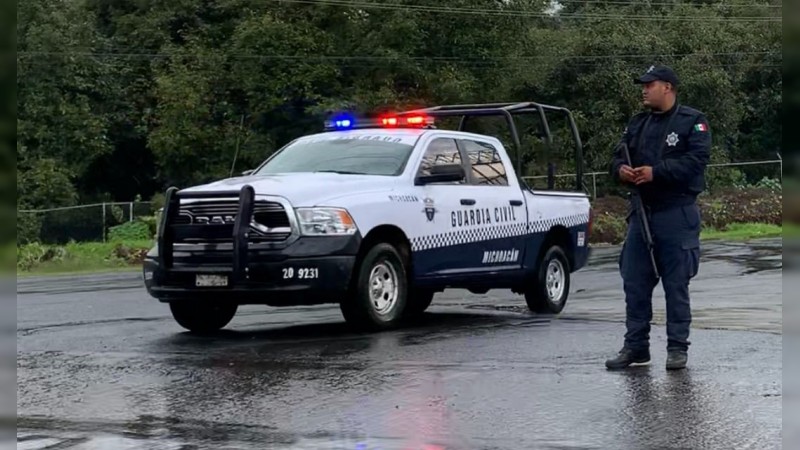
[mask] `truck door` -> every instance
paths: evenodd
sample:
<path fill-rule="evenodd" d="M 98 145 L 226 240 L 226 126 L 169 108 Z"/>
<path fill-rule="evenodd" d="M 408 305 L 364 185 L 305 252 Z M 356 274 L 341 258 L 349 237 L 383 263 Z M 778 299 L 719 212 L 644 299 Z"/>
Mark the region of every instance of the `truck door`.
<path fill-rule="evenodd" d="M 412 246 L 415 276 L 443 276 L 461 272 L 475 265 L 465 256 L 465 246 L 470 245 L 464 233 L 460 233 L 451 225 L 452 213 L 463 207 L 462 200 L 473 196 L 465 193 L 465 188 L 470 189 L 466 177 L 458 181 L 431 183 L 415 187 L 415 193 L 423 202 L 423 207 L 411 217 L 406 219 L 409 224 L 409 236 Z M 415 170 L 415 175 L 430 175 L 436 166 L 459 164 L 467 171 L 463 157 L 454 138 L 446 137 L 436 137 L 428 143 Z"/>
<path fill-rule="evenodd" d="M 515 179 L 509 179 L 509 160 L 504 160 L 503 155 L 491 142 L 477 139 L 459 139 L 458 143 L 468 166 L 467 178 L 469 187 L 464 189 L 474 204 L 470 206 L 462 205 L 454 220 L 461 229 L 475 230 L 481 237 L 481 244 L 478 252 L 469 255 L 475 266 L 480 271 L 496 272 L 501 270 L 518 269 L 522 266 L 527 228 L 527 213 L 524 196 Z"/>

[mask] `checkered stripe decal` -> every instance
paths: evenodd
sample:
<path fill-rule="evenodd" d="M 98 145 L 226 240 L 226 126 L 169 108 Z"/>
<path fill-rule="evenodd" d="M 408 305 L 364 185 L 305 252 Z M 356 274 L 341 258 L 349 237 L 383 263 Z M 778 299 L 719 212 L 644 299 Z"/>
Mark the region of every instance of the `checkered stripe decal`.
<path fill-rule="evenodd" d="M 513 223 L 500 225 L 451 231 L 439 234 L 418 237 L 411 239 L 412 250 L 418 251 L 469 243 L 518 236 L 526 233 L 526 225 L 523 223 Z"/>
<path fill-rule="evenodd" d="M 546 232 L 553 226 L 560 224 L 569 227 L 577 226 L 588 222 L 588 214 L 580 214 L 565 217 L 549 219 L 528 223 L 530 231 L 526 230 L 526 224 L 517 223 L 449 231 L 444 233 L 411 238 L 412 251 L 420 251 L 496 239 L 518 236 L 528 233 Z"/>
<path fill-rule="evenodd" d="M 588 223 L 589 218 L 589 214 L 579 214 L 562 217 L 550 218 L 528 223 L 530 227 L 530 232 L 535 233 L 547 232 L 552 226 L 561 225 L 568 227 L 568 228 Z"/>

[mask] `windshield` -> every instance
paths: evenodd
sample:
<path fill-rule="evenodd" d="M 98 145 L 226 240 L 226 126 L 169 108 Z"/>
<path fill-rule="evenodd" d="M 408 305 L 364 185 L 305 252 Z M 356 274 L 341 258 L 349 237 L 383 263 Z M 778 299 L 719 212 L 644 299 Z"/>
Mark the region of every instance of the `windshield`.
<path fill-rule="evenodd" d="M 265 165 L 255 172 L 260 175 L 299 172 L 329 172 L 351 174 L 388 175 L 400 175 L 413 149 L 413 144 L 404 139 L 387 135 L 376 136 L 358 135 L 344 137 L 303 140 L 292 143 L 271 158 Z"/>

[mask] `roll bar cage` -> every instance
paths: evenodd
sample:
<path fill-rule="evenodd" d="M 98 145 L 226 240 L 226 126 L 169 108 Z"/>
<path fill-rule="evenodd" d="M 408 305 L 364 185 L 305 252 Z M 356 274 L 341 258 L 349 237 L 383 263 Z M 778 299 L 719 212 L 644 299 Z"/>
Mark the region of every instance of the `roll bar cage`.
<path fill-rule="evenodd" d="M 464 131 L 467 120 L 471 117 L 494 116 L 500 116 L 504 117 L 509 128 L 516 156 L 516 167 L 517 175 L 521 181 L 522 173 L 522 149 L 518 129 L 513 116 L 524 114 L 533 114 L 540 119 L 548 147 L 552 146 L 553 140 L 546 112 L 562 113 L 566 116 L 575 144 L 574 154 L 576 170 L 575 190 L 584 191 L 583 175 L 584 171 L 582 142 L 573 116 L 569 109 L 561 107 L 532 102 L 515 103 L 458 104 L 450 105 L 443 105 L 404 111 L 394 115 L 418 115 L 422 114 L 434 117 L 460 117 L 458 131 Z M 551 161 L 547 161 L 547 179 L 548 189 L 553 189 L 555 184 L 555 164 Z"/>

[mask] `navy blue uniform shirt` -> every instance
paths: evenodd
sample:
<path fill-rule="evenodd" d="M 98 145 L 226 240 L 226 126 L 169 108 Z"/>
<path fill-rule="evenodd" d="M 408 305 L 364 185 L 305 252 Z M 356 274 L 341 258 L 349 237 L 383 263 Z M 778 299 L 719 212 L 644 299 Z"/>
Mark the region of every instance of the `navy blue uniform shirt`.
<path fill-rule="evenodd" d="M 676 103 L 668 112 L 643 112 L 636 115 L 630 120 L 621 141 L 627 143 L 634 168 L 644 165 L 653 166 L 653 181 L 638 186 L 643 202 L 652 209 L 663 209 L 691 204 L 705 188 L 705 169 L 710 159 L 711 147 L 711 134 L 707 120 L 703 112 Z M 611 166 L 611 175 L 619 182 L 619 168 L 627 162 L 624 154 L 618 146 L 614 154 Z"/>

